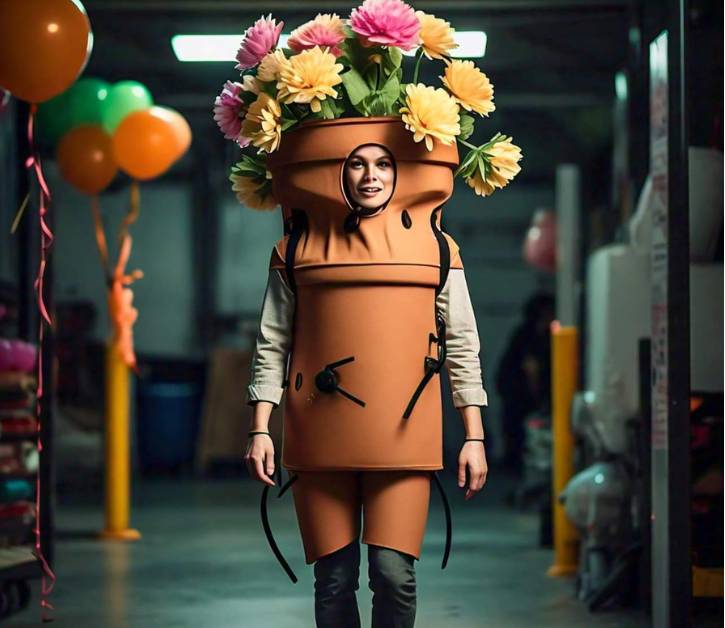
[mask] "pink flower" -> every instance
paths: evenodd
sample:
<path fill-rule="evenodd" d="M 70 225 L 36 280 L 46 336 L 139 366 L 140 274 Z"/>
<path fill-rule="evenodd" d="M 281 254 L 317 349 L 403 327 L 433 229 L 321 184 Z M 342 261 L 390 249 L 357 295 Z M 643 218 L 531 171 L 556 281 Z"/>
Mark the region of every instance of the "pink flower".
<path fill-rule="evenodd" d="M 317 46 L 329 48 L 331 53 L 338 58 L 343 52 L 338 46 L 345 38 L 342 20 L 335 14 L 318 14 L 314 19 L 293 30 L 287 41 L 287 47 L 297 52 L 313 48 Z"/>
<path fill-rule="evenodd" d="M 234 69 L 243 70 L 256 66 L 266 54 L 276 46 L 284 24 L 284 21 L 276 25 L 276 20 L 271 18 L 271 12 L 267 17 L 261 16 L 245 33 L 242 42 L 236 56 L 238 63 Z"/>
<path fill-rule="evenodd" d="M 399 0 L 365 0 L 361 6 L 353 10 L 350 16 L 349 23 L 353 31 L 359 35 L 364 46 L 369 47 L 377 45 L 395 46 L 407 51 L 417 47 L 419 42 L 420 23 L 412 7 Z"/>
<path fill-rule="evenodd" d="M 247 111 L 247 107 L 240 95 L 244 88 L 242 84 L 230 81 L 226 81 L 223 89 L 219 96 L 216 97 L 214 105 L 214 118 L 221 131 L 226 139 L 234 140 L 243 148 L 250 144 L 250 139 L 241 135 L 241 130 L 242 122 Z"/>

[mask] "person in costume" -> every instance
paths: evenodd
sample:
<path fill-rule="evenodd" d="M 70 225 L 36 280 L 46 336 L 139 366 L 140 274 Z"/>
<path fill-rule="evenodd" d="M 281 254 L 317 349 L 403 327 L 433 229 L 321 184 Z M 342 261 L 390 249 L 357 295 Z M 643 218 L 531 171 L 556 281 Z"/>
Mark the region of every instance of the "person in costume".
<path fill-rule="evenodd" d="M 293 435 L 285 432 L 285 447 L 289 449 L 287 470 L 295 473 L 291 487 L 307 565 L 314 563 L 315 620 L 318 628 L 359 628 L 360 622 L 355 592 L 359 589 L 360 544 L 360 518 L 362 513 L 362 542 L 368 546 L 369 586 L 373 593 L 372 628 L 412 628 L 416 613 L 416 578 L 414 561 L 419 559 L 427 520 L 432 472 L 441 465 L 406 464 L 402 457 L 399 465 L 389 462 L 340 465 L 336 468 L 315 468 L 316 464 L 299 464 L 305 457 L 293 448 Z M 274 445 L 267 428 L 272 409 L 279 404 L 285 391 L 304 392 L 299 407 L 311 407 L 335 396 L 346 396 L 350 413 L 370 407 L 370 401 L 356 397 L 357 388 L 354 378 L 344 379 L 349 357 L 318 372 L 314 386 L 305 393 L 303 371 L 289 359 L 295 346 L 296 294 L 284 269 L 278 264 L 271 264 L 261 312 L 246 401 L 254 407 L 252 424 L 244 458 L 251 476 L 269 487 L 274 486 L 276 466 Z M 458 482 L 468 500 L 484 486 L 487 470 L 480 407 L 487 405 L 487 395 L 482 383 L 477 327 L 462 265 L 453 264 L 435 301 L 445 339 L 430 338 L 445 343 L 445 364 L 450 379 L 453 402 L 464 422 L 466 437 L 458 458 Z M 372 220 L 385 210 L 396 188 L 397 167 L 394 156 L 381 143 L 359 144 L 343 162 L 341 186 L 350 211 L 344 229 L 353 233 L 362 220 Z M 406 420 L 415 421 L 415 400 L 410 400 Z M 340 423 L 330 421 L 322 434 L 330 435 Z M 343 451 L 348 446 L 342 433 L 335 441 Z M 357 316 L 352 309 L 346 316 Z"/>

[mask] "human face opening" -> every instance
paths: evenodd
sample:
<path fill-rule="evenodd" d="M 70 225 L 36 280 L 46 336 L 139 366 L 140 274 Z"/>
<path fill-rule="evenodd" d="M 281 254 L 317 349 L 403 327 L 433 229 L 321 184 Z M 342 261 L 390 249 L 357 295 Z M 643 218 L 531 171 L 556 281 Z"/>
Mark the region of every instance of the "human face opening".
<path fill-rule="evenodd" d="M 345 194 L 352 207 L 364 213 L 372 213 L 387 203 L 391 197 L 395 186 L 395 164 L 391 153 L 381 145 L 368 144 L 360 146 L 353 151 L 345 162 L 343 169 L 343 181 Z"/>

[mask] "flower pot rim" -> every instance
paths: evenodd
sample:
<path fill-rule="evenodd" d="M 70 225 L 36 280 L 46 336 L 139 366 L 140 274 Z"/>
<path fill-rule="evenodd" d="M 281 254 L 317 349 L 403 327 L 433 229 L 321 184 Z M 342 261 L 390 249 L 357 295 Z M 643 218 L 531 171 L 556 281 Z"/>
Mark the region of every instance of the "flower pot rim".
<path fill-rule="evenodd" d="M 390 115 L 388 116 L 350 116 L 331 119 L 320 119 L 308 120 L 301 122 L 294 128 L 289 131 L 292 132 L 300 128 L 308 128 L 322 126 L 329 126 L 351 124 L 368 124 L 386 122 L 392 122 L 396 121 L 402 123 L 402 116 Z"/>

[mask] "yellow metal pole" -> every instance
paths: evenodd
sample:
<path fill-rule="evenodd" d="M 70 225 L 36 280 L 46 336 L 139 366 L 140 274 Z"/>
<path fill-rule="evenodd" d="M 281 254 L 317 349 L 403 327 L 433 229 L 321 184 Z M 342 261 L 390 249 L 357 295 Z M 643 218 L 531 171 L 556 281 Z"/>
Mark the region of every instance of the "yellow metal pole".
<path fill-rule="evenodd" d="M 106 349 L 106 384 L 105 389 L 106 417 L 105 451 L 106 455 L 105 484 L 105 529 L 99 534 L 104 539 L 127 540 L 136 540 L 141 538 L 139 531 L 128 527 L 130 515 L 130 447 L 129 426 L 130 390 L 129 368 L 122 359 L 114 342 L 109 339 Z"/>
<path fill-rule="evenodd" d="M 578 534 L 575 528 L 566 517 L 563 506 L 557 498 L 573 474 L 573 436 L 571 432 L 571 408 L 572 400 L 578 385 L 578 341 L 577 328 L 572 326 L 562 326 L 554 322 L 551 329 L 552 363 L 552 425 L 553 447 L 553 471 L 552 475 L 553 511 L 554 562 L 548 570 L 547 575 L 553 577 L 567 576 L 576 572 L 578 563 Z"/>

